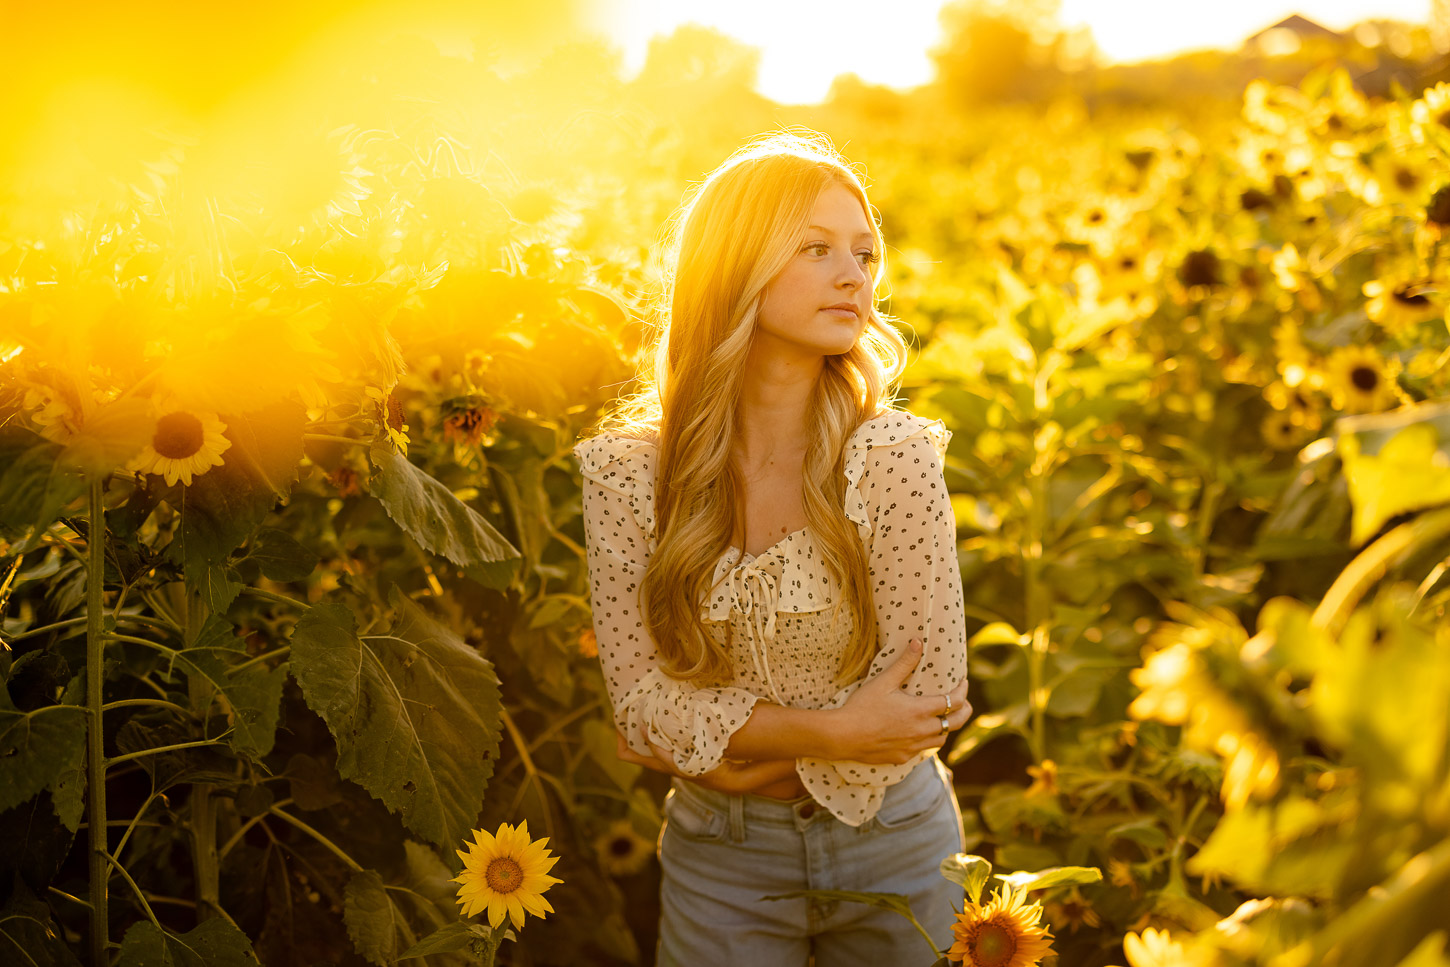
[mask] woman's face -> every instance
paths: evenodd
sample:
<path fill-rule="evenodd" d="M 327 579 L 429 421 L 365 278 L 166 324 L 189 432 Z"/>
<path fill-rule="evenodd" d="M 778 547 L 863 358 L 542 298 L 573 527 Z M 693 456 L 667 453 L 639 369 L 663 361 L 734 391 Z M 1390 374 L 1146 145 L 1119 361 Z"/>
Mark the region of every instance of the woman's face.
<path fill-rule="evenodd" d="M 790 357 L 836 355 L 849 351 L 865 328 L 872 297 L 872 264 L 879 259 L 869 220 L 854 192 L 834 181 L 817 198 L 806 230 L 792 259 L 766 286 L 755 332 L 755 352 L 779 353 Z"/>

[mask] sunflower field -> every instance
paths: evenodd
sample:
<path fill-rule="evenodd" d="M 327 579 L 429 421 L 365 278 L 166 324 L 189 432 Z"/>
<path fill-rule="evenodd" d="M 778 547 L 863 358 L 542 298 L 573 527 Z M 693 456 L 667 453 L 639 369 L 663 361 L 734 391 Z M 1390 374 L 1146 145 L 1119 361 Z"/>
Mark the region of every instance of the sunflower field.
<path fill-rule="evenodd" d="M 940 953 L 982 964 L 1448 967 L 1450 926 L 1450 275 L 1450 85 L 1368 99 L 1332 64 L 1291 86 L 1252 82 L 1237 101 L 1182 110 L 1059 99 L 965 109 L 938 90 L 891 97 L 843 85 L 819 107 L 781 108 L 753 93 L 749 51 L 685 28 L 626 83 L 608 46 L 581 39 L 523 71 L 404 37 L 358 49 L 307 85 L 205 120 L 130 114 L 133 103 L 102 100 L 0 155 L 0 897 L 0 962 L 65 965 L 650 964 L 654 947 L 663 777 L 620 761 L 593 635 L 574 444 L 629 384 L 657 317 L 660 231 L 686 189 L 748 137 L 790 123 L 825 131 L 864 170 L 888 240 L 889 304 L 914 350 L 902 403 L 954 430 L 948 464 L 971 638 L 973 720 L 947 744 L 970 851 L 1003 873 L 993 909 L 1028 933 L 1023 957 L 961 945 Z M 943 856 L 945 873 L 981 889 L 990 867 Z M 1041 873 L 1063 866 L 1101 870 L 1095 883 Z"/>

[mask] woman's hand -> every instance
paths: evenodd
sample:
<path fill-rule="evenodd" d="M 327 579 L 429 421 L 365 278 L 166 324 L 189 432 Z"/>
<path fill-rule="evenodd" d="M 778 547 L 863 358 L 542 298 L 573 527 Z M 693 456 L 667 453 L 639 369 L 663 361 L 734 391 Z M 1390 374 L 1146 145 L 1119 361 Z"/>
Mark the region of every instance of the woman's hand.
<path fill-rule="evenodd" d="M 804 788 L 796 774 L 795 760 L 765 760 L 749 762 L 725 760 L 716 768 L 700 775 L 685 775 L 676 766 L 668 750 L 649 742 L 653 755 L 645 756 L 632 751 L 622 733 L 617 733 L 617 755 L 621 760 L 695 783 L 705 788 L 731 795 L 752 794 L 781 799 L 792 799 L 804 794 Z"/>
<path fill-rule="evenodd" d="M 966 698 L 968 685 L 964 679 L 950 694 L 950 712 L 946 711 L 948 701 L 944 695 L 911 696 L 901 691 L 922 656 L 922 641 L 914 638 L 899 657 L 878 675 L 865 681 L 836 712 L 838 721 L 836 758 L 872 764 L 904 764 L 924 750 L 938 748 L 944 744 L 948 732 L 964 725 L 973 710 Z M 947 719 L 947 728 L 943 730 L 942 719 Z"/>

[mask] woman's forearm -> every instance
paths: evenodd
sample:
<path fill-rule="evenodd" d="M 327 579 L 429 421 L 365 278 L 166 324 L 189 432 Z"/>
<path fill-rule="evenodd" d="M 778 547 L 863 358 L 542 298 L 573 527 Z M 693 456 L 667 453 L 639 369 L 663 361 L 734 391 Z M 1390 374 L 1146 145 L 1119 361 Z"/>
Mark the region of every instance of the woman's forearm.
<path fill-rule="evenodd" d="M 839 727 L 839 709 L 814 710 L 790 708 L 762 701 L 755 705 L 746 723 L 731 736 L 726 753 L 732 759 L 751 760 L 790 759 L 813 757 L 831 759 L 840 758 Z"/>

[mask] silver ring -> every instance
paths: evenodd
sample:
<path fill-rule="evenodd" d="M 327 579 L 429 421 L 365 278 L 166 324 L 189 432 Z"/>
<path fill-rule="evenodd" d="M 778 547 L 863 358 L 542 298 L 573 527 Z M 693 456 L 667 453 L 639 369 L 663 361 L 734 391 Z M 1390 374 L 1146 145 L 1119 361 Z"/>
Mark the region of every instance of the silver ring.
<path fill-rule="evenodd" d="M 948 717 L 944 716 L 940 718 L 941 726 L 940 734 L 946 735 L 950 728 Z"/>
<path fill-rule="evenodd" d="M 949 715 L 954 707 L 949 693 L 944 695 L 946 704 L 946 709 L 944 714 Z"/>

